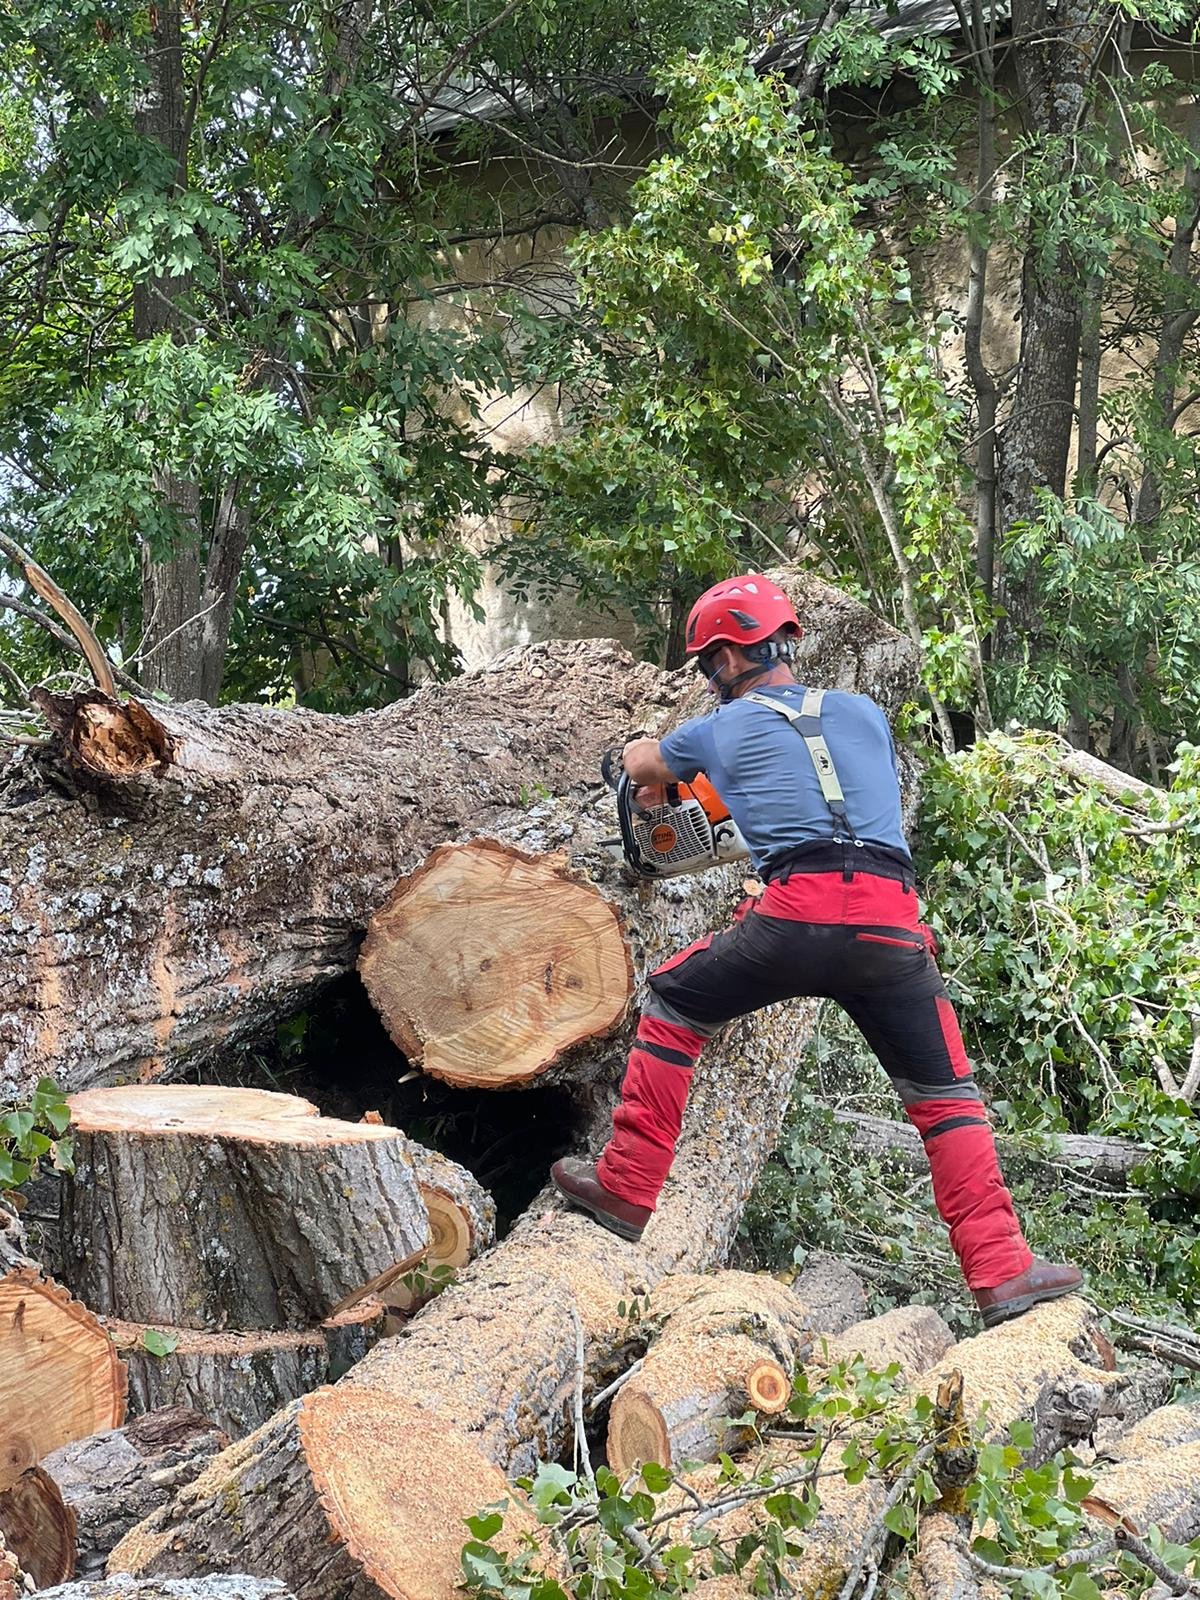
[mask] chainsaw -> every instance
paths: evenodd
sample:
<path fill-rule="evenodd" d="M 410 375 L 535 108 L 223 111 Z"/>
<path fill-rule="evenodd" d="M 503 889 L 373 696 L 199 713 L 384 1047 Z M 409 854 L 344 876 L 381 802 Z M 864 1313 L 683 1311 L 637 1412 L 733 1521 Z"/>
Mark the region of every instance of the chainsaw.
<path fill-rule="evenodd" d="M 603 758 L 602 773 L 606 782 L 615 790 L 620 833 L 618 844 L 629 873 L 639 879 L 652 879 L 693 873 L 747 857 L 749 852 L 742 835 L 716 790 L 702 774 L 690 782 L 636 786 L 620 764 L 620 751 L 611 751 Z"/>

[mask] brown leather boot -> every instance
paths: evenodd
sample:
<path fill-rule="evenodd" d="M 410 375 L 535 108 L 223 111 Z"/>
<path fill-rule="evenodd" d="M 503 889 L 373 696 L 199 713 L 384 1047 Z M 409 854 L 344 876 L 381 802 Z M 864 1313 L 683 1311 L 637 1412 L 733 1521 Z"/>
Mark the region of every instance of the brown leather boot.
<path fill-rule="evenodd" d="M 1036 1305 L 1080 1290 L 1083 1285 L 1083 1274 L 1071 1264 L 1051 1264 L 1036 1257 L 1025 1272 L 994 1287 L 973 1290 L 985 1326 L 990 1328 L 1024 1313 Z"/>
<path fill-rule="evenodd" d="M 625 1200 L 605 1188 L 597 1178 L 595 1163 L 574 1157 L 567 1157 L 555 1162 L 551 1169 L 552 1181 L 560 1193 L 573 1205 L 590 1213 L 597 1222 L 623 1239 L 638 1243 L 652 1214 L 651 1209 Z"/>

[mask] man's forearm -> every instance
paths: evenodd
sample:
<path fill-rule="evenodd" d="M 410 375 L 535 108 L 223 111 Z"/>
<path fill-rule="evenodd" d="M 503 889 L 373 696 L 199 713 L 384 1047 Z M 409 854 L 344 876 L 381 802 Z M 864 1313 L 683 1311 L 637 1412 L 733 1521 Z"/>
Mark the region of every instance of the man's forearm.
<path fill-rule="evenodd" d="M 625 771 L 636 785 L 643 785 L 657 783 L 677 783 L 679 779 L 662 758 L 659 741 L 651 738 L 640 738 L 631 741 L 625 745 L 622 755 L 622 763 Z"/>

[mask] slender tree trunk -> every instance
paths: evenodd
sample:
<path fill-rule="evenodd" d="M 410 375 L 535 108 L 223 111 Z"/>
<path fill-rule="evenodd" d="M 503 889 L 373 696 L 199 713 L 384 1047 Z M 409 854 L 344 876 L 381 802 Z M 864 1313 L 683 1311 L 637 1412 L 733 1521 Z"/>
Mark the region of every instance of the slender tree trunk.
<path fill-rule="evenodd" d="M 200 654 L 195 624 L 187 626 L 201 609 L 202 573 L 198 485 L 165 466 L 154 470 L 154 485 L 179 525 L 169 552 L 143 546 L 142 573 L 143 629 L 140 676 L 147 688 L 185 700 L 201 696 Z M 146 61 L 151 79 L 137 120 L 140 133 L 159 144 L 171 158 L 173 178 L 167 192 L 178 184 L 184 162 L 185 105 L 180 0 L 165 0 L 151 9 Z M 175 301 L 187 290 L 188 277 L 156 273 L 134 284 L 133 325 L 136 340 L 147 341 L 165 334 L 178 338 L 181 320 Z"/>
<path fill-rule="evenodd" d="M 1194 158 L 1188 165 L 1184 176 L 1183 199 L 1167 264 L 1168 282 L 1154 370 L 1152 415 L 1154 424 L 1168 432 L 1173 428 L 1177 372 L 1185 337 L 1200 315 L 1192 275 L 1192 253 L 1200 220 L 1200 98 L 1193 103 L 1188 136 Z M 1135 508 L 1135 520 L 1140 526 L 1155 522 L 1162 508 L 1161 484 L 1153 466 L 1148 464 L 1140 485 Z"/>
<path fill-rule="evenodd" d="M 235 479 L 224 486 L 217 505 L 200 600 L 199 649 L 199 697 L 213 705 L 217 704 L 223 679 L 229 630 L 249 534 L 249 514 L 237 501 L 239 485 Z"/>
<path fill-rule="evenodd" d="M 1083 323 L 1085 279 L 1071 241 L 1066 239 L 1048 260 L 1033 237 L 1028 242 L 1022 274 L 1021 339 L 1012 406 L 1000 440 L 999 517 L 1002 533 L 1037 515 L 1039 489 L 1063 496 L 1075 418 L 1075 400 Z M 1077 160 L 1074 138 L 1085 117 L 1088 81 L 1107 31 L 1096 0 L 1066 0 L 1057 8 L 1047 0 L 1014 0 L 1012 12 L 1019 97 L 1027 132 L 1059 157 L 1059 176 L 1073 183 Z M 1037 569 L 1003 575 L 1003 599 L 1008 615 L 1005 629 L 1010 654 L 1016 640 L 1035 648 L 1043 626 L 1041 584 Z"/>
<path fill-rule="evenodd" d="M 977 418 L 975 519 L 976 529 L 976 570 L 983 591 L 990 603 L 994 590 L 996 502 L 996 438 L 997 384 L 982 355 L 982 341 L 990 245 L 990 222 L 994 204 L 996 169 L 996 107 L 995 62 L 991 38 L 991 3 L 985 18 L 982 0 L 974 0 L 969 18 L 965 8 L 959 12 L 965 35 L 972 43 L 979 100 L 977 186 L 972 208 L 968 293 L 964 332 L 965 362 L 976 401 Z M 985 638 L 981 646 L 985 659 L 990 653 L 990 639 Z"/>

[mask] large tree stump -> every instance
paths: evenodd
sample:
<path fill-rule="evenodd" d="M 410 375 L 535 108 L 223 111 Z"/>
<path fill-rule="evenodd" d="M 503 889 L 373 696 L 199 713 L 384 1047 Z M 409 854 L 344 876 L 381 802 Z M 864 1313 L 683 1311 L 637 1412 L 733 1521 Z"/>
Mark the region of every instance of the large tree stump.
<path fill-rule="evenodd" d="M 340 1378 L 365 1356 L 383 1332 L 385 1308 L 380 1300 L 370 1297 L 355 1303 L 313 1328 L 278 1332 L 204 1332 L 158 1325 L 151 1327 L 106 1318 L 107 1331 L 127 1365 L 130 1409 L 136 1413 L 178 1406 L 194 1408 L 210 1418 L 232 1438 L 239 1438 L 264 1423 L 277 1409 L 310 1390 Z M 148 1338 L 164 1351 L 159 1355 L 146 1346 Z"/>
<path fill-rule="evenodd" d="M 70 1098 L 77 1169 L 65 1192 L 63 1212 L 64 1267 L 69 1284 L 93 1309 L 125 1321 L 204 1330 L 306 1329 L 368 1284 L 418 1258 L 428 1240 L 428 1225 L 404 1135 L 392 1128 L 315 1116 L 308 1102 L 254 1090 L 154 1085 L 87 1091 Z"/>
<path fill-rule="evenodd" d="M 111 1341 L 97 1318 L 60 1286 L 28 1269 L 17 1269 L 0 1278 L 0 1491 L 10 1486 L 27 1470 L 60 1445 L 124 1422 L 126 1401 L 126 1371 Z"/>
<path fill-rule="evenodd" d="M 109 1569 L 167 1576 L 227 1570 L 238 1565 L 238 1548 L 252 1549 L 265 1569 L 297 1575 L 296 1596 L 354 1595 L 355 1600 L 447 1600 L 461 1580 L 460 1551 L 467 1536 L 463 1519 L 500 1500 L 509 1502 L 502 1545 L 513 1550 L 520 1535 L 540 1532 L 535 1518 L 495 1466 L 458 1430 L 418 1407 L 370 1387 L 322 1388 L 278 1413 L 265 1427 L 217 1457 L 177 1500 L 181 1517 L 165 1522 L 155 1516 L 132 1531 L 113 1551 Z"/>
<path fill-rule="evenodd" d="M 76 1576 L 83 1581 L 102 1577 L 109 1553 L 129 1529 L 200 1473 L 215 1454 L 230 1442 L 212 1422 L 193 1411 L 177 1407 L 142 1415 L 121 1429 L 109 1430 L 61 1447 L 44 1458 L 41 1469 L 54 1481 L 76 1520 Z"/>
<path fill-rule="evenodd" d="M 663 1330 L 652 1344 L 639 1373 L 622 1386 L 611 1407 L 607 1446 L 609 1465 L 624 1480 L 638 1463 L 655 1462 L 671 1469 L 684 1460 L 706 1461 L 744 1441 L 745 1431 L 730 1430 L 723 1420 L 753 1410 L 769 1416 L 784 1410 L 790 1400 L 793 1372 L 813 1344 L 809 1310 L 791 1288 L 770 1277 L 730 1271 L 712 1277 L 688 1276 L 667 1279 L 652 1292 L 652 1315 L 665 1319 Z"/>
<path fill-rule="evenodd" d="M 390 1034 L 409 1061 L 449 1083 L 470 1087 L 518 1087 L 541 1077 L 563 1057 L 588 1040 L 609 1034 L 625 1013 L 633 987 L 632 968 L 616 912 L 597 890 L 570 873 L 564 857 L 536 856 L 487 838 L 440 848 L 399 885 L 372 918 L 358 965 L 361 977 Z"/>
<path fill-rule="evenodd" d="M 41 1466 L 28 1469 L 8 1488 L 0 1492 L 0 1539 L 39 1589 L 66 1582 L 76 1573 L 76 1514 L 67 1504 L 56 1482 Z"/>

